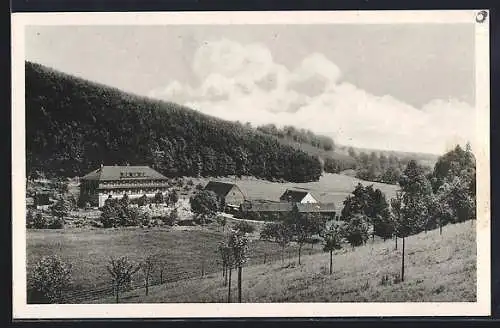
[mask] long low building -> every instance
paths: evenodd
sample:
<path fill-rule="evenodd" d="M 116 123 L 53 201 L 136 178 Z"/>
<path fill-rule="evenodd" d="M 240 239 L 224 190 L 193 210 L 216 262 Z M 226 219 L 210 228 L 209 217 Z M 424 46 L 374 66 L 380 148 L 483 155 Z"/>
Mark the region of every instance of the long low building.
<path fill-rule="evenodd" d="M 103 166 L 91 172 L 80 179 L 80 196 L 82 201 L 90 203 L 93 206 L 102 207 L 107 198 L 120 198 L 126 194 L 131 199 L 142 197 L 144 195 L 151 198 L 155 196 L 158 192 L 164 193 L 168 191 L 169 186 L 167 178 L 158 172 L 147 166 Z"/>
<path fill-rule="evenodd" d="M 335 204 L 331 203 L 304 203 L 282 202 L 258 201 L 249 201 L 242 203 L 240 208 L 243 215 L 250 213 L 257 213 L 261 215 L 268 215 L 276 213 L 280 213 L 282 214 L 290 212 L 293 210 L 294 206 L 297 206 L 298 211 L 301 213 L 317 213 L 325 216 L 330 219 L 334 219 L 336 214 L 336 209 Z"/>

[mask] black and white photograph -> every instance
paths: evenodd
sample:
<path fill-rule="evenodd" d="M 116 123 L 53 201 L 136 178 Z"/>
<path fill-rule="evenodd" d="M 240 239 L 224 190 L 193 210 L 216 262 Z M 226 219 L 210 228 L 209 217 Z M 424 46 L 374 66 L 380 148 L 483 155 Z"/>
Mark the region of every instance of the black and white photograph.
<path fill-rule="evenodd" d="M 13 187 L 14 313 L 32 318 L 86 316 L 245 316 L 296 315 L 321 316 L 490 314 L 489 114 L 488 10 L 402 12 L 133 13 L 27 14 L 13 15 Z"/>

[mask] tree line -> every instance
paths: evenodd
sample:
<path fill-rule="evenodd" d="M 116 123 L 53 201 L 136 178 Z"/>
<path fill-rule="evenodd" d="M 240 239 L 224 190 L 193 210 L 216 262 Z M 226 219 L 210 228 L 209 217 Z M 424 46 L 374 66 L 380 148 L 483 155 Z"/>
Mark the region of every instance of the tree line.
<path fill-rule="evenodd" d="M 430 173 L 413 159 L 409 161 L 399 180 L 400 189 L 393 198 L 388 201 L 384 193 L 379 189 L 375 189 L 373 185 L 365 186 L 358 184 L 353 191 L 344 201 L 339 220 L 328 224 L 314 213 L 299 213 L 294 209 L 280 221 L 266 224 L 261 232 L 261 239 L 274 241 L 280 245 L 283 253 L 286 246 L 293 241 L 299 245 L 298 260 L 300 265 L 300 252 L 303 244 L 312 242 L 315 236 L 319 236 L 323 242 L 325 251 L 330 252 L 330 274 L 332 270 L 332 254 L 334 250 L 341 248 L 343 243 L 348 243 L 354 248 L 365 244 L 369 238 L 380 237 L 385 240 L 394 238 L 397 247 L 398 238 L 402 240 L 402 264 L 400 280 L 404 282 L 405 239 L 412 235 L 438 228 L 441 235 L 443 227 L 448 224 L 474 220 L 476 216 L 476 187 L 475 158 L 468 144 L 464 150 L 458 144 L 454 149 L 440 157 Z"/>
<path fill-rule="evenodd" d="M 176 104 L 139 97 L 48 69 L 40 65 L 26 62 L 26 155 L 28 176 L 32 176 L 39 172 L 60 176 L 81 176 L 101 165 L 147 164 L 167 176 L 205 176 L 250 175 L 268 180 L 302 182 L 318 180 L 322 172 L 319 159 L 304 152 L 282 144 L 275 138 L 265 135 L 243 125 L 214 118 Z"/>
<path fill-rule="evenodd" d="M 332 138 L 330 137 L 316 134 L 310 130 L 306 129 L 300 129 L 290 125 L 286 125 L 282 128 L 277 128 L 275 124 L 267 124 L 256 127 L 257 131 L 274 136 L 278 138 L 287 140 L 292 141 L 297 143 L 308 144 L 314 147 L 322 149 L 326 151 L 333 151 L 335 148 L 335 144 Z"/>
<path fill-rule="evenodd" d="M 398 184 L 403 171 L 410 161 L 416 159 L 411 156 L 405 156 L 403 157 L 392 154 L 387 155 L 383 153 L 378 154 L 374 151 L 369 154 L 363 151 L 358 152 L 349 146 L 347 156 L 337 158 L 327 157 L 324 160 L 324 171 L 330 173 L 339 173 L 345 170 L 354 170 L 357 178 L 368 181 L 378 182 L 392 184 Z"/>

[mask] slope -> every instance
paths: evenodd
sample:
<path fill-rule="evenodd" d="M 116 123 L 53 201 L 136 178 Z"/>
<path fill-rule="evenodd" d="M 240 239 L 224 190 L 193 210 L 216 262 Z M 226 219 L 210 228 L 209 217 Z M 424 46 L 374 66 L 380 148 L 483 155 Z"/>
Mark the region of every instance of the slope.
<path fill-rule="evenodd" d="M 394 240 L 364 246 L 352 250 L 348 248 L 337 252 L 334 256 L 334 275 L 328 275 L 328 254 L 304 256 L 302 265 L 297 267 L 296 262 L 282 264 L 278 262 L 270 264 L 245 267 L 243 271 L 243 302 L 443 302 L 474 302 L 476 298 L 476 242 L 474 221 L 446 226 L 441 236 L 438 230 L 423 233 L 407 238 L 406 247 L 406 263 L 405 282 L 400 282 L 398 278 L 401 264 L 401 250 L 395 250 Z M 122 298 L 124 302 L 227 302 L 227 287 L 222 286 L 222 276 L 218 274 L 202 278 L 192 279 L 155 287 L 146 298 L 142 290 L 135 290 L 128 293 Z M 98 300 L 99 303 L 113 302 L 112 298 Z"/>
<path fill-rule="evenodd" d="M 27 163 L 28 175 L 40 170 L 53 175 L 72 176 L 84 174 L 100 165 L 129 164 L 133 165 L 148 164 L 168 176 L 200 176 L 251 175 L 267 179 L 301 182 L 317 180 L 321 174 L 321 165 L 318 159 L 292 147 L 280 144 L 276 139 L 260 134 L 242 125 L 211 117 L 173 103 L 157 101 L 125 93 L 119 90 L 94 83 L 59 72 L 34 63 L 26 62 L 26 117 Z"/>

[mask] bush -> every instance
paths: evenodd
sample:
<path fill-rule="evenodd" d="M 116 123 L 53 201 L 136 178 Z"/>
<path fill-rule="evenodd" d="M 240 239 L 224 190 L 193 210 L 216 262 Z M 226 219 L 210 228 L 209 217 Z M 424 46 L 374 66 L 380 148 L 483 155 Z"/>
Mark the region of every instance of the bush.
<path fill-rule="evenodd" d="M 246 233 L 251 233 L 255 231 L 255 227 L 253 225 L 246 221 L 240 221 L 240 222 L 236 224 L 235 228 L 239 231 Z"/>
<path fill-rule="evenodd" d="M 40 213 L 36 213 L 36 214 L 31 211 L 28 211 L 26 219 L 26 227 L 29 229 L 43 229 L 47 227 L 47 221 L 45 217 Z"/>
<path fill-rule="evenodd" d="M 53 218 L 48 221 L 47 226 L 48 229 L 60 229 L 64 228 L 64 226 L 65 222 L 63 218 Z"/>
<path fill-rule="evenodd" d="M 71 266 L 63 261 L 57 256 L 48 256 L 43 258 L 34 265 L 33 269 L 29 272 L 28 279 L 28 303 L 56 303 L 61 302 L 63 293 L 71 284 Z"/>
<path fill-rule="evenodd" d="M 195 189 L 199 191 L 204 189 L 204 186 L 200 183 L 198 183 L 195 188 Z"/>
<path fill-rule="evenodd" d="M 175 225 L 178 219 L 178 213 L 177 209 L 173 209 L 169 214 L 163 217 L 162 218 L 163 223 L 169 226 L 171 226 Z"/>

